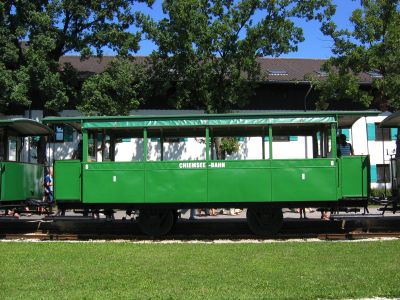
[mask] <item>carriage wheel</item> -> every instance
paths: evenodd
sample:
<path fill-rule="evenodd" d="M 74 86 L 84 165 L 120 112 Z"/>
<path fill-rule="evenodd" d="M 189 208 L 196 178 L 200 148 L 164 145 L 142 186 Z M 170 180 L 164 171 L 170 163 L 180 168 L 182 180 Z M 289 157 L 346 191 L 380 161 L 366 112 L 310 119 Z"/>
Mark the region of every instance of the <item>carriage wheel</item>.
<path fill-rule="evenodd" d="M 254 234 L 263 236 L 276 234 L 281 228 L 283 223 L 283 216 L 281 208 L 271 207 L 259 207 L 255 208 L 248 208 L 246 216 L 247 218 L 248 225 L 250 229 Z"/>
<path fill-rule="evenodd" d="M 174 215 L 172 210 L 164 209 L 144 209 L 139 211 L 138 225 L 143 233 L 150 236 L 161 236 L 167 234 L 172 228 L 174 224 Z"/>

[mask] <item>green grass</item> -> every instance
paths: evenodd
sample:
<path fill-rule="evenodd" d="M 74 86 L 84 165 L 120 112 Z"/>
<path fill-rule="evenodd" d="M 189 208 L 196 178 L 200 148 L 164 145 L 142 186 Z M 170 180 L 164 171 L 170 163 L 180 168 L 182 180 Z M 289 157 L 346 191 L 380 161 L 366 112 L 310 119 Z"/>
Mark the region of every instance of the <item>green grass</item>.
<path fill-rule="evenodd" d="M 279 298 L 302 299 L 327 298 L 354 298 L 378 296 L 395 297 L 400 295 L 400 240 L 380 242 L 339 243 L 333 242 L 299 243 L 245 244 L 143 244 L 121 243 L 0 243 L 0 298 L 25 299 L 49 298 L 58 299 L 111 299 L 173 298 L 192 299 L 240 299 Z"/>

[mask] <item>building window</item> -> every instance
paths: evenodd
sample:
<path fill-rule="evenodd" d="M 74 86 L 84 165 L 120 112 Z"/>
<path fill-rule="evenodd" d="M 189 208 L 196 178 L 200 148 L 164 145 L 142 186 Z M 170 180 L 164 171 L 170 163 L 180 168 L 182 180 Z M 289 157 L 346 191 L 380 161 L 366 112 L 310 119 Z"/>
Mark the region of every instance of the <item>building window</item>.
<path fill-rule="evenodd" d="M 54 140 L 56 142 L 64 142 L 64 126 L 60 125 L 56 125 L 54 131 L 55 131 Z"/>
<path fill-rule="evenodd" d="M 64 128 L 64 141 L 67 142 L 73 142 L 73 133 L 74 131 L 72 127 L 70 126 L 65 125 Z"/>
<path fill-rule="evenodd" d="M 327 77 L 328 75 L 329 74 L 325 71 L 321 70 L 317 71 L 315 71 L 319 77 Z"/>
<path fill-rule="evenodd" d="M 375 140 L 378 141 L 390 141 L 391 138 L 390 133 L 390 128 L 381 128 L 380 129 L 379 124 L 375 124 Z"/>
<path fill-rule="evenodd" d="M 382 74 L 378 71 L 376 70 L 371 71 L 367 72 L 368 75 L 373 78 L 383 78 Z"/>
<path fill-rule="evenodd" d="M 278 142 L 297 141 L 298 141 L 298 136 L 273 136 L 273 141 Z M 269 136 L 265 136 L 264 139 L 265 142 L 269 141 Z"/>
<path fill-rule="evenodd" d="M 54 142 L 62 143 L 65 142 L 73 142 L 73 133 L 74 131 L 72 127 L 67 125 L 55 125 L 54 130 L 55 133 L 54 138 Z"/>
<path fill-rule="evenodd" d="M 371 141 L 392 141 L 397 139 L 397 128 L 383 128 L 379 127 L 379 123 L 368 123 L 367 126 L 368 140 Z"/>
<path fill-rule="evenodd" d="M 390 181 L 390 171 L 389 164 L 378 164 L 376 165 L 377 177 L 377 182 L 380 183 L 389 183 Z"/>
<path fill-rule="evenodd" d="M 340 132 L 340 134 L 344 134 L 346 137 L 346 141 L 350 141 L 350 130 L 348 129 L 341 129 Z"/>
<path fill-rule="evenodd" d="M 269 75 L 276 76 L 287 76 L 288 74 L 289 73 L 285 70 L 270 70 L 268 71 Z"/>

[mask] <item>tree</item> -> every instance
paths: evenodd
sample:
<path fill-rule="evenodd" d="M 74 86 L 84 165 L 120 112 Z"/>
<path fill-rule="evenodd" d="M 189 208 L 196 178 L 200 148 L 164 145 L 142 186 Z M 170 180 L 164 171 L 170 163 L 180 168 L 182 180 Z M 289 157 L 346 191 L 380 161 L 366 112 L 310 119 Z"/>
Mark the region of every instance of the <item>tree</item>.
<path fill-rule="evenodd" d="M 100 57 L 105 46 L 113 50 L 122 56 L 128 56 L 139 48 L 140 33 L 132 33 L 127 30 L 134 23 L 133 0 L 93 0 L 89 1 L 67 0 L 20 0 L 18 1 L 0 1 L 0 110 L 6 112 L 10 105 L 16 104 L 27 107 L 31 104 L 33 99 L 39 99 L 44 102 L 46 110 L 58 111 L 65 107 L 71 97 L 77 97 L 77 91 L 75 86 L 71 84 L 73 71 L 70 65 L 59 65 L 59 58 L 63 55 L 72 51 L 80 53 L 83 59 L 95 54 Z M 151 4 L 152 0 L 137 1 Z"/>
<path fill-rule="evenodd" d="M 275 56 L 297 50 L 297 44 L 304 40 L 302 29 L 294 25 L 293 17 L 309 19 L 327 20 L 334 11 L 334 7 L 329 0 L 296 1 L 282 0 L 243 0 L 239 1 L 223 0 L 167 0 L 162 3 L 166 17 L 156 22 L 142 15 L 138 19 L 145 33 L 159 48 L 151 54 L 151 80 L 159 85 L 158 90 L 168 94 L 177 108 L 198 108 L 210 113 L 225 113 L 245 103 L 258 81 L 263 79 L 257 58 L 263 56 Z"/>
<path fill-rule="evenodd" d="M 143 100 L 143 96 L 146 90 L 147 82 L 145 78 L 145 70 L 143 65 L 133 63 L 132 59 L 114 59 L 103 73 L 92 76 L 85 81 L 82 87 L 82 96 L 83 102 L 77 109 L 88 115 L 128 115 L 130 110 L 136 109 Z"/>
<path fill-rule="evenodd" d="M 324 33 L 332 37 L 334 43 L 333 52 L 334 56 L 330 58 L 324 68 L 328 73 L 326 80 L 315 81 L 316 87 L 321 93 L 321 97 L 318 103 L 319 108 L 326 109 L 335 102 L 351 101 L 363 104 L 366 107 L 372 105 L 384 111 L 400 109 L 400 1 L 388 0 L 362 0 L 361 8 L 354 11 L 350 19 L 354 26 L 354 30 L 341 30 L 332 22 L 325 23 L 323 27 Z M 372 77 L 372 90 L 368 91 L 362 89 L 357 75 L 368 72 Z"/>
<path fill-rule="evenodd" d="M 294 24 L 293 17 L 309 19 L 327 20 L 334 11 L 334 7 L 329 0 L 296 1 L 292 0 L 243 0 L 239 1 L 225 0 L 164 0 L 163 11 L 166 17 L 156 22 L 142 15 L 137 18 L 145 33 L 159 48 L 150 55 L 151 72 L 150 77 L 152 82 L 159 86 L 154 89 L 170 96 L 169 100 L 179 109 L 192 108 L 202 109 L 208 113 L 225 113 L 246 103 L 259 81 L 264 79 L 257 58 L 263 56 L 275 56 L 297 50 L 297 44 L 303 40 L 303 30 Z M 218 158 L 222 159 L 224 155 L 238 150 L 237 140 L 216 138 L 215 142 Z"/>

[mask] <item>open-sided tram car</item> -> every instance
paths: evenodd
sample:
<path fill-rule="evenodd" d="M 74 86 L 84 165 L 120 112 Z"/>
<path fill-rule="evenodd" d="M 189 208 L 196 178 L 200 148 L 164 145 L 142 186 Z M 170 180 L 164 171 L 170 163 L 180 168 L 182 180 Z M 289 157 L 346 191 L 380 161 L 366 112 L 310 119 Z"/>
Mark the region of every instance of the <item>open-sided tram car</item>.
<path fill-rule="evenodd" d="M 307 112 L 289 113 L 164 116 L 87 117 L 73 118 L 51 117 L 44 119 L 45 124 L 64 124 L 73 127 L 82 133 L 82 160 L 68 160 L 56 161 L 54 169 L 55 187 L 55 198 L 59 206 L 66 208 L 80 207 L 97 209 L 118 208 L 139 210 L 139 224 L 144 232 L 152 235 L 165 234 L 171 229 L 174 221 L 174 211 L 180 208 L 231 207 L 247 208 L 247 220 L 252 231 L 258 234 L 269 234 L 279 230 L 282 223 L 282 207 L 313 207 L 364 206 L 370 195 L 369 159 L 368 155 L 337 157 L 336 139 L 338 128 L 349 128 L 362 116 L 377 115 L 377 112 L 364 111 L 360 112 Z M 262 151 L 262 156 L 256 159 L 221 160 L 217 158 L 215 145 L 222 137 L 247 137 L 256 138 Z M 165 143 L 175 138 L 195 138 L 204 148 L 199 156 L 190 160 L 172 160 Z M 309 151 L 305 151 L 305 158 L 279 159 L 275 142 L 286 136 L 307 137 Z M 117 155 L 122 143 L 136 140 L 135 161 L 119 161 Z"/>
<path fill-rule="evenodd" d="M 23 150 L 27 141 L 26 137 L 32 137 L 47 136 L 52 134 L 52 130 L 47 126 L 35 121 L 28 119 L 0 119 L 0 208 L 12 208 L 24 205 L 29 205 L 34 200 L 42 200 L 43 196 L 43 186 L 44 166 L 40 164 L 28 162 Z"/>

